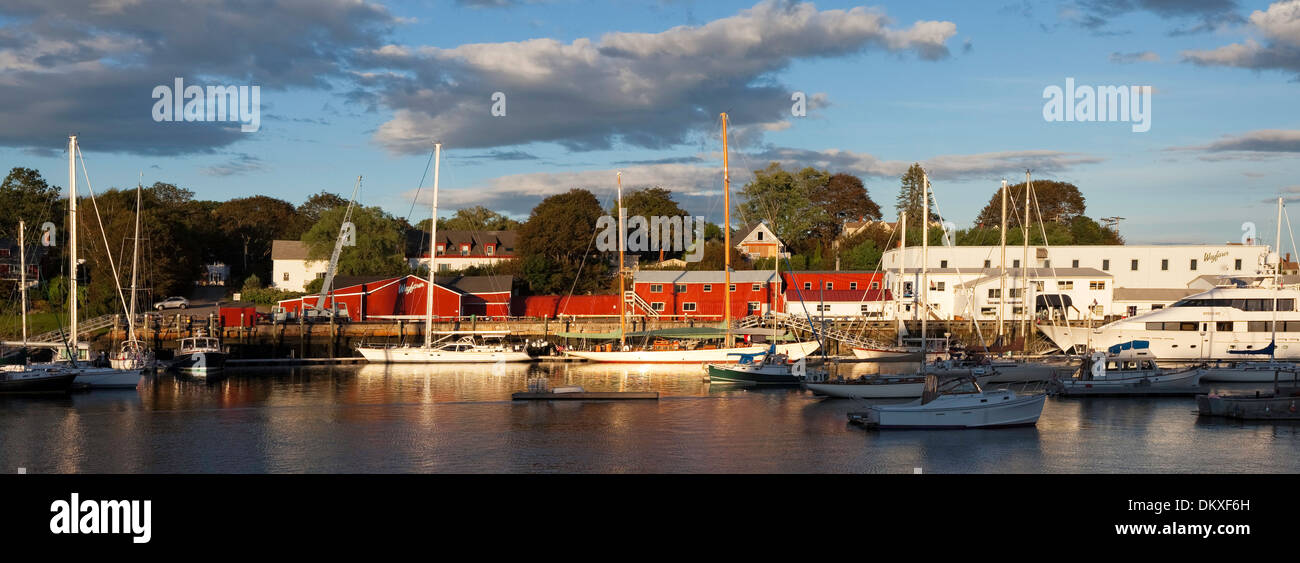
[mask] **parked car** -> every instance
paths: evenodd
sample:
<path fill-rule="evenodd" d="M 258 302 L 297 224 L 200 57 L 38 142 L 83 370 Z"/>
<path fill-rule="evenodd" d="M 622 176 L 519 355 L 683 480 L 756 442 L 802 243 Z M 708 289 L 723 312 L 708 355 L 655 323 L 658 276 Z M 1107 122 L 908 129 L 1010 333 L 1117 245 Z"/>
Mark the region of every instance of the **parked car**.
<path fill-rule="evenodd" d="M 185 297 L 173 296 L 155 304 L 154 308 L 159 311 L 175 308 L 186 309 L 189 305 L 189 301 Z"/>
<path fill-rule="evenodd" d="M 296 322 L 297 318 L 296 312 L 288 310 L 283 307 L 276 306 L 271 309 L 271 322 L 276 324 L 283 323 Z"/>

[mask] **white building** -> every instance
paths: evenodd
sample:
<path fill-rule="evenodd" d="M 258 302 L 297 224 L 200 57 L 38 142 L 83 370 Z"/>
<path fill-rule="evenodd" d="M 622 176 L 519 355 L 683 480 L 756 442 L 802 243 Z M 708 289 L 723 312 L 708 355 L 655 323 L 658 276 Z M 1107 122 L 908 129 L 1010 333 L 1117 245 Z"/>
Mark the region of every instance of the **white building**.
<path fill-rule="evenodd" d="M 1033 246 L 1029 247 L 1030 299 L 1035 305 L 1038 295 L 1069 294 L 1074 307 L 1082 313 L 1090 311 L 1095 320 L 1107 316 L 1130 316 L 1168 305 L 1187 295 L 1195 293 L 1211 278 L 1253 275 L 1262 271 L 1268 247 L 1260 245 L 1143 245 Z M 988 290 L 999 287 L 1000 250 L 998 246 L 931 246 L 929 252 L 928 266 L 931 282 L 944 283 L 945 291 L 931 291 L 930 300 L 937 316 L 956 315 L 983 319 L 996 318 L 997 302 L 990 301 Z M 905 267 L 904 283 L 919 272 L 922 248 L 910 247 L 904 250 L 894 249 L 886 251 L 882 259 L 882 270 L 892 275 L 891 288 L 903 296 L 906 288 L 898 287 L 898 268 Z M 1008 299 L 1012 288 L 1020 288 L 1024 283 L 1019 269 L 1025 255 L 1023 247 L 1007 247 L 1006 255 Z M 948 289 L 955 285 L 982 293 L 984 302 L 977 295 L 962 301 Z M 1003 302 L 1002 307 L 1025 306 L 1022 300 L 1018 305 Z M 991 306 L 995 314 L 986 316 L 982 312 Z M 977 287 L 965 287 L 978 279 Z M 1104 285 L 1107 291 L 1094 290 Z"/>
<path fill-rule="evenodd" d="M 286 240 L 273 240 L 272 247 L 273 274 L 270 287 L 287 291 L 305 291 L 305 286 L 312 280 L 324 277 L 328 268 L 328 260 L 308 260 L 308 246 L 300 241 Z"/>
<path fill-rule="evenodd" d="M 439 229 L 437 233 L 436 249 L 438 258 L 438 272 L 458 271 L 473 266 L 488 266 L 515 259 L 516 231 L 472 231 Z M 408 234 L 407 249 L 407 260 L 412 268 L 427 268 L 430 261 L 427 240 L 427 232 L 412 232 Z"/>

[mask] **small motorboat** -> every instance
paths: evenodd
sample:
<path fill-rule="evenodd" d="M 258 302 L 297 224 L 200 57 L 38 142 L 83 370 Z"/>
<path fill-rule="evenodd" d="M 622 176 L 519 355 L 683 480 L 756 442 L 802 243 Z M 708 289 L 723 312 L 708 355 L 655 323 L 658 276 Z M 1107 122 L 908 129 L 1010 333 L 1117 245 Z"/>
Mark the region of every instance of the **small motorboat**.
<path fill-rule="evenodd" d="M 202 376 L 223 370 L 227 354 L 222 350 L 219 338 L 208 336 L 201 330 L 194 336 L 180 339 L 179 346 L 174 359 L 170 367 L 178 371 L 197 376 Z"/>
<path fill-rule="evenodd" d="M 1147 341 L 1136 340 L 1109 347 L 1105 352 L 1098 351 L 1090 357 L 1086 357 L 1075 375 L 1067 379 L 1057 378 L 1048 383 L 1049 392 L 1066 396 L 1134 396 L 1157 395 L 1196 395 L 1200 390 L 1200 380 L 1207 371 L 1204 367 L 1198 366 L 1179 369 L 1163 369 L 1158 367 Z"/>
<path fill-rule="evenodd" d="M 804 359 L 791 363 L 787 354 L 779 353 L 775 345 L 769 345 L 768 351 L 757 353 L 733 353 L 728 355 L 739 356 L 735 363 L 706 364 L 706 370 L 711 381 L 767 385 L 799 385 L 804 379 L 806 372 L 806 364 Z"/>
<path fill-rule="evenodd" d="M 876 428 L 935 428 L 946 429 L 993 428 L 1035 425 L 1041 415 L 1046 394 L 1020 395 L 1009 389 L 984 391 L 974 376 L 966 375 L 945 379 L 930 373 L 925 379 L 925 388 L 920 399 L 904 404 L 871 406 L 864 412 L 848 413 L 850 422 Z"/>

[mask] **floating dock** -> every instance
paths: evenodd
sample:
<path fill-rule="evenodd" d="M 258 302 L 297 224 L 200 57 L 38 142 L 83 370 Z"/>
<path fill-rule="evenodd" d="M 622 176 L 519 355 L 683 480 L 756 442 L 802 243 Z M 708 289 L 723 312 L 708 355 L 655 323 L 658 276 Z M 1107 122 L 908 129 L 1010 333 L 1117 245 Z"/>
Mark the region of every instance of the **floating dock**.
<path fill-rule="evenodd" d="M 512 394 L 512 400 L 540 400 L 544 401 L 555 400 L 659 400 L 659 392 L 568 392 L 564 393 L 542 392 L 517 392 Z"/>

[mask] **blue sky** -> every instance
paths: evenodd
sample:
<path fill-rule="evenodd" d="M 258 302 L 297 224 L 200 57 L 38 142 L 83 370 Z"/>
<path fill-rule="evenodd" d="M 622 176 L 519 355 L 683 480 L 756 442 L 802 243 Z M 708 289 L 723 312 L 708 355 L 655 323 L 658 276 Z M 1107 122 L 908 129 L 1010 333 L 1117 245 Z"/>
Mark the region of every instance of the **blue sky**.
<path fill-rule="evenodd" d="M 442 213 L 479 203 L 522 217 L 543 196 L 581 186 L 608 197 L 616 170 L 625 170 L 625 185 L 669 186 L 690 211 L 721 220 L 721 167 L 717 112 L 733 113 L 733 187 L 775 157 L 788 166 L 811 165 L 859 174 L 891 220 L 900 171 L 917 160 L 930 169 L 941 212 L 960 226 L 968 226 L 1003 178 L 1020 181 L 1027 166 L 1039 177 L 1071 181 L 1082 188 L 1092 217 L 1122 216 L 1121 232 L 1131 243 L 1236 242 L 1246 220 L 1271 234 L 1273 209 L 1265 199 L 1300 195 L 1300 123 L 1294 110 L 1300 64 L 1300 2 L 1163 1 L 792 3 L 652 1 L 417 2 L 281 1 L 255 15 L 218 3 L 104 0 L 81 10 L 77 2 L 16 0 L 0 4 L 0 108 L 9 131 L 0 134 L 0 166 L 34 166 L 59 185 L 66 185 L 66 135 L 78 131 L 95 187 L 134 185 L 136 178 L 176 183 L 209 200 L 267 194 L 297 203 L 321 189 L 347 195 L 357 174 L 365 176 L 362 200 L 405 217 L 435 137 L 444 143 Z M 227 124 L 153 122 L 151 89 L 178 76 L 199 84 L 262 84 L 260 131 L 233 134 Z M 1043 88 L 1064 85 L 1068 76 L 1080 85 L 1152 85 L 1151 131 L 1135 134 L 1128 123 L 1045 122 Z M 806 118 L 789 116 L 789 95 L 799 90 L 815 100 Z M 488 115 L 494 90 L 507 94 L 507 116 Z"/>

